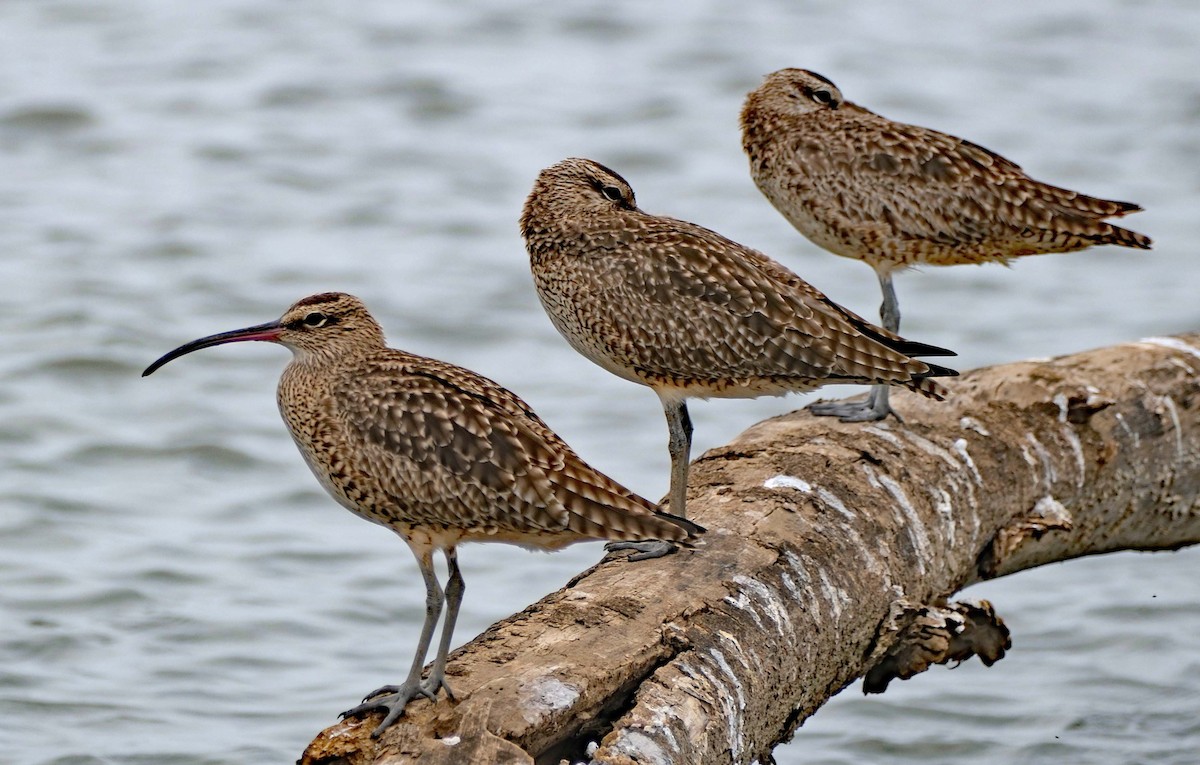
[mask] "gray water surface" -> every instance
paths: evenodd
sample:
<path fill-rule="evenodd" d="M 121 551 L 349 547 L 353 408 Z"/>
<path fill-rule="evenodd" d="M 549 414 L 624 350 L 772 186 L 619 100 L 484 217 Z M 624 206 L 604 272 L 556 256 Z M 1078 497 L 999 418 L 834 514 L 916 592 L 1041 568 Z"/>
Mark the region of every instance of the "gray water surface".
<path fill-rule="evenodd" d="M 404 673 L 421 623 L 423 593 L 412 557 L 396 537 L 337 508 L 306 471 L 277 417 L 272 394 L 287 351 L 259 344 L 206 350 L 140 380 L 140 369 L 164 351 L 201 335 L 269 320 L 301 295 L 338 288 L 363 296 L 399 347 L 463 364 L 516 390 L 591 463 L 651 498 L 667 490 L 666 434 L 656 398 L 577 357 L 555 333 L 536 302 L 515 220 L 537 170 L 566 156 L 592 156 L 626 175 L 644 209 L 696 221 L 773 255 L 851 309 L 874 316 L 879 295 L 871 270 L 808 245 L 761 197 L 749 179 L 736 125 L 742 96 L 768 71 L 785 66 L 809 67 L 835 80 L 849 98 L 889 115 L 969 137 L 1059 184 L 1145 205 L 1130 225 L 1156 238 L 1152 254 L 1110 248 L 1026 260 L 1013 266 L 930 270 L 898 278 L 906 335 L 957 350 L 959 368 L 1062 353 L 1200 327 L 1195 243 L 1200 240 L 1200 3 L 1096 0 L 1043 3 L 834 2 L 435 2 L 13 0 L 0 5 L 0 726 L 0 762 L 225 764 L 294 761 L 311 736 L 367 691 Z M 1200 553 L 1173 554 L 1108 556 L 1047 567 L 968 591 L 992 599 L 1014 632 L 1014 650 L 995 667 L 938 668 L 869 699 L 848 688 L 776 752 L 779 763 L 1200 763 Z M 467 590 L 458 643 L 555 588 L 601 555 L 593 543 L 550 556 L 482 545 L 462 550 Z M 697 453 L 810 398 L 695 404 Z"/>

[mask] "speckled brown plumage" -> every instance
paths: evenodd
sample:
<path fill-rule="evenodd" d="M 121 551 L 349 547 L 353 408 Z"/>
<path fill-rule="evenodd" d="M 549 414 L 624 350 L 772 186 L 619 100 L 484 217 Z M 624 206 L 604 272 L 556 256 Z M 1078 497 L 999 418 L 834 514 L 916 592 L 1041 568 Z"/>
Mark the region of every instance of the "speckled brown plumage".
<path fill-rule="evenodd" d="M 867 262 L 876 272 L 883 294 L 881 325 L 894 333 L 900 329 L 900 313 L 892 280 L 893 271 L 916 265 L 948 265 L 1002 262 L 1026 255 L 1073 251 L 1104 243 L 1149 250 L 1151 239 L 1103 220 L 1141 210 L 1136 204 L 1096 198 L 1033 180 L 1012 162 L 976 144 L 930 129 L 893 122 L 844 99 L 837 87 L 823 76 L 801 69 L 785 69 L 769 74 L 761 85 L 747 96 L 741 115 L 743 142 L 754 180 L 767 199 L 807 238 L 833 253 Z M 827 404 L 814 407 L 813 412 L 853 421 L 881 419 L 891 412 L 887 387 L 877 386 L 865 404 Z"/>
<path fill-rule="evenodd" d="M 526 202 L 521 221 L 538 295 L 555 326 L 576 350 L 613 373 L 670 395 L 689 397 L 752 397 L 804 391 L 832 382 L 899 384 L 934 395 L 930 366 L 910 355 L 949 353 L 898 338 L 836 304 L 794 274 L 762 254 L 697 225 L 638 210 L 629 184 L 613 171 L 587 159 L 567 159 L 542 172 Z"/>
<path fill-rule="evenodd" d="M 931 129 L 894 122 L 844 99 L 835 85 L 822 76 L 800 69 L 785 69 L 769 74 L 761 85 L 747 96 L 741 115 L 743 142 L 755 183 L 776 208 L 807 238 L 836 254 L 865 261 L 881 273 L 916 264 L 947 265 L 1005 261 L 1025 255 L 1072 251 L 1103 243 L 1149 250 L 1151 239 L 1103 220 L 1141 210 L 1136 204 L 1100 199 L 1033 180 L 1012 162 L 976 144 Z"/>
<path fill-rule="evenodd" d="M 365 519 L 390 528 L 402 536 L 416 555 L 428 588 L 426 627 L 406 685 L 381 688 L 388 696 L 360 705 L 348 715 L 383 707 L 390 712 L 376 734 L 388 726 L 415 695 L 433 698 L 444 685 L 445 658 L 462 589 L 454 546 L 467 541 L 496 541 L 552 550 L 584 539 L 689 541 L 702 530 L 695 524 L 657 512 L 657 507 L 586 464 L 520 398 L 498 384 L 461 367 L 386 347 L 382 330 L 357 298 L 341 293 L 326 293 L 299 300 L 278 321 L 196 340 L 169 353 L 148 368 L 145 375 L 180 355 L 212 345 L 241 340 L 267 340 L 285 345 L 295 354 L 278 383 L 278 404 L 293 439 L 318 480 L 340 504 Z M 420 682 L 425 653 L 441 607 L 442 593 L 432 572 L 432 550 L 444 551 L 452 574 L 445 595 L 448 607 L 442 639 L 428 682 Z"/>
<path fill-rule="evenodd" d="M 588 159 L 568 159 L 542 171 L 526 201 L 520 223 L 539 297 L 556 328 L 577 351 L 616 375 L 652 387 L 662 400 L 670 422 L 674 408 L 679 422 L 672 424 L 672 512 L 682 516 L 686 461 L 680 467 L 680 428 L 686 429 L 686 397 L 751 397 L 806 391 L 828 383 L 880 383 L 904 386 L 931 396 L 941 396 L 940 386 L 928 378 L 955 373 L 915 359 L 913 355 L 949 355 L 949 351 L 905 340 L 838 306 L 794 274 L 762 254 L 697 225 L 640 211 L 628 183 L 613 171 Z"/>
<path fill-rule="evenodd" d="M 503 541 L 541 548 L 557 548 L 582 538 L 684 540 L 687 530 L 658 514 L 655 506 L 587 465 L 515 394 L 490 380 L 458 366 L 385 347 L 381 330 L 358 300 L 348 295 L 335 295 L 318 308 L 325 315 L 339 317 L 338 329 L 354 340 L 341 349 L 328 342 L 299 355 L 281 376 L 278 392 L 279 407 L 298 447 L 326 489 L 353 512 L 409 536 L 418 534 L 435 539 L 440 547 L 462 541 Z M 311 302 L 301 310 L 316 310 Z"/>

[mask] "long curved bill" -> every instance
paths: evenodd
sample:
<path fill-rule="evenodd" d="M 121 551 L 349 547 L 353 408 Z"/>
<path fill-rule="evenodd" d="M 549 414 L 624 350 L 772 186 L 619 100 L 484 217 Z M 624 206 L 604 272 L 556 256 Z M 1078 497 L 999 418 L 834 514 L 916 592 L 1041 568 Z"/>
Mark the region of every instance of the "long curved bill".
<path fill-rule="evenodd" d="M 277 340 L 283 328 L 279 321 L 273 321 L 262 324 L 212 335 L 189 342 L 167 353 L 155 361 L 143 371 L 142 376 L 148 376 L 167 363 L 179 357 L 201 349 L 227 343 L 245 341 L 273 341 Z"/>

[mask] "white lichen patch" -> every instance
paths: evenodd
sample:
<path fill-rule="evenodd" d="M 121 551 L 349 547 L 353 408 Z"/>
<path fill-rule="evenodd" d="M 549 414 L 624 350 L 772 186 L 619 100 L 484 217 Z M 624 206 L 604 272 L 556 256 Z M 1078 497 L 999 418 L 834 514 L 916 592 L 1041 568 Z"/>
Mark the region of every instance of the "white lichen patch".
<path fill-rule="evenodd" d="M 1040 491 L 1045 477 L 1045 472 L 1043 466 L 1037 457 L 1035 452 L 1028 443 L 1022 441 L 1019 445 L 1021 454 L 1024 460 L 1030 468 L 1030 477 L 1033 485 L 1032 492 Z"/>
<path fill-rule="evenodd" d="M 1115 403 L 1110 397 L 1103 395 L 1098 387 L 1088 384 L 1084 388 L 1088 395 L 1084 403 L 1088 407 L 1095 411 L 1105 408 Z M 1191 368 L 1186 365 L 1180 365 L 1185 369 L 1191 371 Z"/>
<path fill-rule="evenodd" d="M 756 626 L 762 629 L 764 625 L 760 616 L 755 608 L 751 604 L 749 595 L 745 592 L 741 590 L 723 597 L 723 602 L 727 603 L 737 609 L 746 612 L 755 622 Z"/>
<path fill-rule="evenodd" d="M 1041 466 L 1046 489 L 1051 490 L 1058 477 L 1048 450 L 1045 447 L 1036 437 L 1033 433 L 1026 433 L 1026 440 L 1033 450 Z"/>
<path fill-rule="evenodd" d="M 708 650 L 708 653 L 727 680 L 730 686 L 734 688 L 737 698 L 739 711 L 744 711 L 746 707 L 745 695 L 743 686 L 740 679 L 731 666 L 721 650 L 714 647 Z"/>
<path fill-rule="evenodd" d="M 833 492 L 821 486 L 814 486 L 814 495 L 821 504 L 844 518 L 846 522 L 839 522 L 836 527 L 847 542 L 851 551 L 856 552 L 866 560 L 869 560 L 869 554 L 866 546 L 856 527 L 858 516 L 848 509 L 844 502 Z M 824 525 L 828 527 L 831 521 L 826 521 Z"/>
<path fill-rule="evenodd" d="M 853 522 L 858 518 L 851 512 L 837 495 L 823 487 L 816 487 L 816 496 L 823 504 L 841 515 L 849 521 Z"/>
<path fill-rule="evenodd" d="M 1118 411 L 1114 416 L 1118 426 L 1132 439 L 1135 448 L 1140 447 L 1140 437 L 1137 432 L 1130 428 L 1123 415 Z"/>
<path fill-rule="evenodd" d="M 877 488 L 882 488 L 894 499 L 893 509 L 913 544 L 918 570 L 923 574 L 925 570 L 925 560 L 932 560 L 932 545 L 928 530 L 898 482 L 890 476 L 875 470 L 872 466 L 863 464 L 863 468 L 871 485 Z"/>
<path fill-rule="evenodd" d="M 751 670 L 752 668 L 749 658 L 753 658 L 757 666 L 759 663 L 756 657 L 747 657 L 747 653 L 734 635 L 724 630 L 718 630 L 716 635 L 719 640 L 729 646 L 733 654 L 744 669 Z"/>
<path fill-rule="evenodd" d="M 952 500 L 950 494 L 940 487 L 931 487 L 930 493 L 934 503 L 935 510 L 943 518 L 943 524 L 947 531 L 947 537 L 946 541 L 949 546 L 954 546 L 956 539 L 956 523 Z"/>
<path fill-rule="evenodd" d="M 843 501 L 834 493 L 823 487 L 815 486 L 804 480 L 796 477 L 783 474 L 779 474 L 765 480 L 762 487 L 773 490 L 794 490 L 814 496 L 820 503 L 839 514 L 849 523 L 839 523 L 838 528 L 851 543 L 853 549 L 863 551 L 862 538 L 852 525 L 858 518 L 848 509 Z M 794 589 L 794 582 L 785 579 L 785 584 L 790 589 Z"/>
<path fill-rule="evenodd" d="M 843 608 L 848 604 L 850 599 L 845 590 L 833 584 L 825 570 L 818 562 L 807 556 L 801 557 L 790 551 L 784 551 L 783 559 L 800 584 L 800 594 L 805 605 L 826 604 L 833 621 L 839 620 Z M 810 571 L 816 571 L 815 583 Z"/>
<path fill-rule="evenodd" d="M 798 556 L 786 549 L 783 553 L 783 558 L 790 570 L 780 570 L 781 579 L 795 601 L 805 605 L 811 603 L 815 597 L 815 593 L 809 584 L 810 580 L 808 574 Z"/>
<path fill-rule="evenodd" d="M 1038 500 L 1033 509 L 1033 514 L 1043 520 L 1048 527 L 1055 528 L 1070 529 L 1073 524 L 1071 514 L 1064 505 L 1052 496 L 1047 495 Z"/>
<path fill-rule="evenodd" d="M 850 598 L 847 592 L 833 583 L 830 579 L 825 569 L 819 566 L 815 566 L 818 573 L 819 583 L 824 599 L 830 605 L 830 613 L 835 623 L 839 622 L 844 607 L 850 604 Z"/>
<path fill-rule="evenodd" d="M 742 717 L 741 713 L 746 709 L 746 698 L 745 689 L 740 679 L 734 671 L 720 650 L 715 648 L 710 648 L 707 652 L 723 675 L 727 684 L 725 687 L 726 691 L 732 689 L 732 696 L 736 699 L 736 710 L 737 714 L 733 715 L 731 731 L 736 731 L 735 735 L 731 737 L 740 745 L 742 736 L 740 723 Z M 726 698 L 731 695 L 727 691 Z"/>
<path fill-rule="evenodd" d="M 797 477 L 780 474 L 767 479 L 762 486 L 768 489 L 792 489 L 807 493 L 811 493 L 812 487 L 809 483 Z"/>
<path fill-rule="evenodd" d="M 443 744 L 447 746 L 455 746 L 461 742 L 461 736 L 453 735 L 440 739 Z"/>
<path fill-rule="evenodd" d="M 799 556 L 790 550 L 783 550 L 783 557 L 791 570 L 796 576 L 799 581 L 803 583 L 806 589 L 811 581 L 811 578 L 803 562 Z"/>
<path fill-rule="evenodd" d="M 725 597 L 723 601 L 748 614 L 760 629 L 766 627 L 763 615 L 773 624 L 776 632 L 787 639 L 794 639 L 794 631 L 784 602 L 778 591 L 763 583 L 743 575 L 736 575 L 732 581 L 739 587 L 738 591 Z"/>
<path fill-rule="evenodd" d="M 954 450 L 960 457 L 971 473 L 975 483 L 982 486 L 982 477 L 973 460 L 968 450 L 968 441 L 964 438 L 960 438 L 955 441 L 953 446 Z"/>
<path fill-rule="evenodd" d="M 720 712 L 728 731 L 732 758 L 735 762 L 744 747 L 744 732 L 742 728 L 742 712 L 745 708 L 745 694 L 742 684 L 718 650 L 713 648 L 703 653 L 695 654 L 698 663 L 695 667 L 689 662 L 681 662 L 678 667 L 687 675 L 698 680 L 702 679 L 710 685 L 711 691 L 706 693 L 699 689 L 695 696 L 703 701 L 713 701 L 720 706 Z M 667 762 L 663 759 L 644 758 L 639 760 L 645 762 Z"/>
<path fill-rule="evenodd" d="M 990 437 L 990 433 L 980 422 L 973 418 L 968 416 L 963 416 L 960 420 L 959 424 L 961 429 L 970 430 L 979 434 L 985 437 Z"/>
<path fill-rule="evenodd" d="M 578 689 L 551 675 L 545 675 L 528 684 L 523 690 L 519 701 L 523 718 L 531 724 L 535 724 L 549 714 L 569 708 L 581 696 Z M 549 667 L 548 671 L 555 671 L 558 667 Z"/>
<path fill-rule="evenodd" d="M 915 445 L 922 451 L 927 454 L 943 461 L 949 467 L 956 471 L 962 469 L 962 464 L 946 449 L 932 441 L 912 432 L 905 432 L 905 438 Z"/>
<path fill-rule="evenodd" d="M 661 705 L 645 704 L 646 708 L 652 713 L 650 730 L 660 733 L 668 746 L 677 753 L 681 752 L 681 747 L 672 729 L 671 722 L 680 722 L 677 706 L 671 705 Z"/>
<path fill-rule="evenodd" d="M 1073 427 L 1064 418 L 1061 430 L 1065 439 L 1070 447 L 1075 460 L 1077 472 L 1076 483 L 1076 488 L 1082 488 L 1085 482 L 1086 474 L 1086 463 L 1081 440 Z"/>
<path fill-rule="evenodd" d="M 835 622 L 839 620 L 843 609 L 849 603 L 849 597 L 845 590 L 833 584 L 823 568 L 818 562 L 807 556 L 801 557 L 790 551 L 784 551 L 783 560 L 787 566 L 787 571 L 781 571 L 781 577 L 786 577 L 785 582 L 791 582 L 792 578 L 787 575 L 789 570 L 795 577 L 795 590 L 789 585 L 789 591 L 806 607 L 825 605 L 830 616 Z M 864 558 L 868 557 L 870 551 L 863 549 Z M 810 571 L 816 571 L 816 577 L 811 576 Z"/>
<path fill-rule="evenodd" d="M 1069 405 L 1068 399 L 1065 393 L 1060 392 L 1053 395 L 1052 402 L 1059 408 L 1058 421 L 1065 423 L 1067 420 Z"/>
<path fill-rule="evenodd" d="M 803 602 L 803 595 L 798 584 L 788 572 L 784 571 L 780 571 L 780 580 L 794 601 Z"/>
<path fill-rule="evenodd" d="M 1081 441 L 1075 430 L 1068 421 L 1069 411 L 1069 400 L 1065 393 L 1059 392 L 1052 399 L 1059 409 L 1058 419 L 1062 426 L 1061 431 L 1071 449 L 1075 459 L 1077 471 L 1076 486 L 1081 489 L 1085 481 L 1086 465 Z M 1091 403 L 1097 399 L 1095 387 L 1089 387 L 1088 403 Z"/>
<path fill-rule="evenodd" d="M 899 448 L 903 448 L 903 444 L 899 438 L 889 430 L 879 425 L 871 425 L 863 429 L 863 431 L 879 438 Z"/>
<path fill-rule="evenodd" d="M 671 762 L 667 753 L 656 739 L 639 728 L 622 728 L 616 740 L 610 747 L 612 751 L 625 756 L 637 762 L 658 763 L 666 763 Z"/>
<path fill-rule="evenodd" d="M 776 589 L 758 580 L 740 574 L 735 576 L 731 580 L 757 605 L 751 606 L 754 611 L 761 610 L 771 621 L 774 625 L 777 633 L 786 638 L 794 638 L 795 636 L 786 605 L 779 593 Z M 756 622 L 761 623 L 757 618 Z"/>
<path fill-rule="evenodd" d="M 1140 344 L 1154 346 L 1163 347 L 1190 355 L 1200 360 L 1200 349 L 1188 344 L 1177 338 L 1169 337 L 1148 337 L 1139 341 Z"/>
<path fill-rule="evenodd" d="M 1164 395 L 1161 399 L 1162 407 L 1168 415 L 1173 425 L 1176 445 L 1177 461 L 1181 461 L 1184 459 L 1185 449 L 1182 434 L 1181 423 L 1176 406 L 1172 398 L 1168 395 Z"/>

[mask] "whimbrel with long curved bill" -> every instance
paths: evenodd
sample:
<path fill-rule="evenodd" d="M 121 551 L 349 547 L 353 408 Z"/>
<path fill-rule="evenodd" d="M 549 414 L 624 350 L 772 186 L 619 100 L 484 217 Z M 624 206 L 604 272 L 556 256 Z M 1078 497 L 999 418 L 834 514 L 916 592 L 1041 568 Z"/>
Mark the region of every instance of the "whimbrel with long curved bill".
<path fill-rule="evenodd" d="M 550 551 L 582 540 L 659 540 L 687 544 L 704 530 L 693 523 L 658 512 L 655 506 L 589 466 L 516 395 L 490 380 L 461 367 L 386 347 L 381 328 L 358 299 L 344 293 L 324 293 L 305 298 L 291 306 L 279 320 L 199 339 L 165 354 L 146 369 L 143 377 L 183 354 L 225 343 L 256 340 L 282 344 L 294 353 L 279 382 L 277 396 L 283 418 L 306 463 L 333 498 L 356 515 L 395 531 L 407 542 L 418 562 L 426 589 L 426 613 L 416 652 L 406 680 L 399 686 L 383 686 L 345 716 L 383 709 L 386 716 L 371 734 L 375 737 L 397 720 L 414 697 L 434 699 L 442 688 L 453 699 L 445 680 L 446 659 L 464 588 L 455 550 L 463 542 L 501 542 Z M 436 656 L 427 679 L 422 680 L 422 668 L 444 603 L 446 615 Z M 435 549 L 444 552 L 449 574 L 444 593 L 437 580 L 432 560 Z"/>

